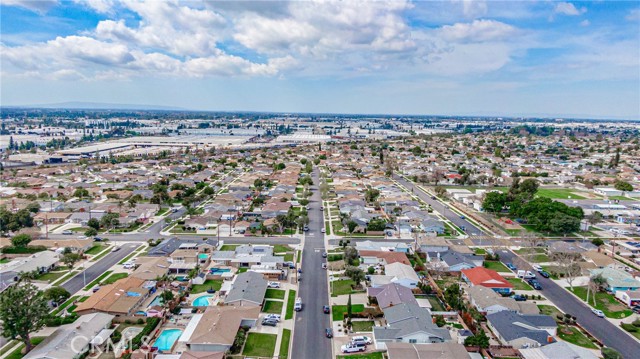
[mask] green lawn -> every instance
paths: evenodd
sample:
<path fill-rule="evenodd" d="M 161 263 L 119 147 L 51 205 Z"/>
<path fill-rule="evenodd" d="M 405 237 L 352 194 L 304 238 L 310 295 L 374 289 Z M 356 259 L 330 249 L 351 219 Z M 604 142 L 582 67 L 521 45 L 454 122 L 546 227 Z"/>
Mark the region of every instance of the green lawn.
<path fill-rule="evenodd" d="M 373 329 L 374 322 L 372 321 L 352 321 L 352 330 L 355 332 L 371 332 Z"/>
<path fill-rule="evenodd" d="M 493 270 L 497 272 L 511 272 L 505 265 L 498 261 L 485 261 L 484 260 L 483 265 L 485 268 Z"/>
<path fill-rule="evenodd" d="M 602 310 L 605 315 L 610 318 L 620 319 L 625 318 L 631 315 L 633 312 L 624 305 L 620 303 L 615 300 L 614 296 L 608 294 L 604 292 L 597 292 L 596 295 L 596 304 L 595 308 Z M 574 287 L 573 293 L 584 301 L 586 301 L 586 295 L 587 291 L 586 287 Z M 593 302 L 591 297 L 588 304 L 592 306 Z"/>
<path fill-rule="evenodd" d="M 361 354 L 343 355 L 339 355 L 335 358 L 340 359 L 384 359 L 383 353 L 381 352 L 374 352 L 372 353 Z"/>
<path fill-rule="evenodd" d="M 523 279 L 517 278 L 507 278 L 507 282 L 508 280 L 514 286 L 514 290 L 533 290 L 533 288 L 527 283 L 522 280 Z"/>
<path fill-rule="evenodd" d="M 528 261 L 536 263 L 545 263 L 551 261 L 544 248 L 523 248 L 516 251 L 515 252 L 525 257 Z"/>
<path fill-rule="evenodd" d="M 249 333 L 246 340 L 244 348 L 242 354 L 246 356 L 257 357 L 266 357 L 270 358 L 273 356 L 277 338 L 277 335 L 273 334 L 257 333 Z"/>
<path fill-rule="evenodd" d="M 344 317 L 344 316 L 347 312 L 347 306 L 345 305 L 335 305 L 331 308 L 332 313 L 332 317 L 333 321 L 342 321 Z M 352 306 L 352 313 L 358 313 L 364 311 L 364 305 L 362 304 L 355 304 L 353 305 Z"/>
<path fill-rule="evenodd" d="M 47 281 L 50 283 L 68 274 L 68 271 L 58 271 L 54 272 L 50 272 L 40 275 L 35 279 L 37 280 L 43 281 Z"/>
<path fill-rule="evenodd" d="M 128 274 L 126 273 L 116 273 L 114 274 L 113 274 L 103 281 L 102 280 L 101 285 L 106 285 L 111 284 L 121 279 L 128 277 Z"/>
<path fill-rule="evenodd" d="M 249 268 L 245 267 L 241 268 L 239 268 L 237 272 L 237 274 L 243 273 L 248 271 Z"/>
<path fill-rule="evenodd" d="M 331 293 L 332 297 L 350 294 L 359 292 L 353 290 L 352 287 L 356 283 L 350 279 L 344 280 L 331 281 Z"/>
<path fill-rule="evenodd" d="M 203 284 L 199 285 L 193 285 L 191 289 L 191 293 L 194 294 L 201 293 L 206 291 L 210 289 L 213 289 L 217 291 L 221 288 L 223 280 L 206 280 Z"/>
<path fill-rule="evenodd" d="M 559 309 L 554 306 L 548 305 L 538 305 L 541 314 L 548 315 L 554 318 L 555 319 L 558 314 L 562 315 L 563 314 Z"/>
<path fill-rule="evenodd" d="M 285 297 L 286 291 L 277 289 L 270 288 L 266 290 L 265 298 L 270 299 L 284 299 Z"/>
<path fill-rule="evenodd" d="M 100 254 L 96 256 L 93 256 L 90 261 L 94 262 L 97 261 L 108 254 L 112 252 L 108 250 L 105 250 Z"/>
<path fill-rule="evenodd" d="M 434 296 L 429 296 L 428 299 L 429 303 L 430 303 L 433 310 L 434 311 L 443 311 L 447 310 L 445 308 L 438 298 Z"/>
<path fill-rule="evenodd" d="M 220 251 L 234 251 L 239 245 L 228 244 L 224 244 L 220 249 Z"/>
<path fill-rule="evenodd" d="M 293 262 L 294 258 L 294 257 L 293 253 L 286 253 L 284 256 L 284 261 L 289 262 Z"/>
<path fill-rule="evenodd" d="M 283 245 L 277 244 L 273 246 L 273 253 L 279 253 L 288 252 L 292 252 L 293 250 L 292 248 L 287 245 Z"/>
<path fill-rule="evenodd" d="M 475 254 L 478 255 L 484 255 L 486 254 L 486 250 L 482 248 L 475 248 L 474 251 Z"/>
<path fill-rule="evenodd" d="M 75 232 L 82 233 L 86 232 L 89 228 L 87 227 L 73 227 L 75 228 L 71 228 L 68 230 Z"/>
<path fill-rule="evenodd" d="M 327 261 L 330 262 L 336 261 L 343 260 L 344 257 L 342 253 L 338 253 L 340 254 L 329 254 L 327 258 Z"/>
<path fill-rule="evenodd" d="M 566 328 L 562 326 L 557 329 L 558 337 L 568 342 L 585 348 L 592 349 L 598 349 L 598 347 L 587 337 L 578 329 L 576 327 L 570 326 Z M 565 330 L 571 331 L 571 334 L 563 333 L 564 329 Z"/>
<path fill-rule="evenodd" d="M 15 350 L 5 357 L 5 359 L 20 359 L 24 357 L 24 356 L 21 352 L 24 347 L 24 344 L 20 344 Z M 31 337 L 31 342 L 34 347 L 41 343 L 47 337 Z"/>
<path fill-rule="evenodd" d="M 262 312 L 269 313 L 278 314 L 282 314 L 283 302 L 279 301 L 274 301 L 266 300 L 263 306 Z"/>
<path fill-rule="evenodd" d="M 541 197 L 545 197 L 553 199 L 584 199 L 586 198 L 577 194 L 571 189 L 551 189 L 539 188 L 536 194 Z"/>
<path fill-rule="evenodd" d="M 288 319 L 292 319 L 293 317 L 294 308 L 296 297 L 296 291 L 294 290 L 290 290 L 288 295 L 286 311 L 285 320 Z"/>
<path fill-rule="evenodd" d="M 100 244 L 96 244 L 98 245 L 95 245 L 85 252 L 85 254 L 91 255 L 95 255 L 101 252 L 101 251 L 105 249 L 105 246 Z"/>
<path fill-rule="evenodd" d="M 105 272 L 93 281 L 89 283 L 85 288 L 84 286 L 84 290 L 88 290 L 90 289 L 99 283 L 112 273 L 112 271 L 107 271 Z"/>
<path fill-rule="evenodd" d="M 283 329 L 283 330 L 279 352 L 279 358 L 285 359 L 288 358 L 289 347 L 290 343 L 291 334 L 291 330 L 287 329 Z"/>
<path fill-rule="evenodd" d="M 1 259 L 0 260 L 0 264 L 3 264 L 8 263 L 12 260 L 8 258 L 3 258 Z"/>

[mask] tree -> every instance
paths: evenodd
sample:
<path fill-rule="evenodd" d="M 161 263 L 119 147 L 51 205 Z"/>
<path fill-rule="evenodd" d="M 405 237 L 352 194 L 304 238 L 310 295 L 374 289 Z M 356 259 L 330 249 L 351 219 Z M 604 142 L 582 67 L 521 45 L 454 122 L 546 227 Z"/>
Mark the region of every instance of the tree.
<path fill-rule="evenodd" d="M 96 230 L 99 230 L 100 228 L 100 221 L 96 218 L 92 218 L 88 220 L 87 225 L 87 226 Z"/>
<path fill-rule="evenodd" d="M 163 306 L 168 307 L 170 302 L 174 299 L 174 295 L 172 291 L 168 290 L 164 290 L 160 295 L 161 302 Z"/>
<path fill-rule="evenodd" d="M 376 189 L 368 189 L 365 193 L 365 199 L 368 203 L 372 203 L 376 201 L 380 194 L 380 191 Z"/>
<path fill-rule="evenodd" d="M 557 213 L 550 221 L 549 225 L 549 229 L 553 232 L 560 233 L 564 235 L 579 230 L 580 226 L 580 219 L 563 213 Z"/>
<path fill-rule="evenodd" d="M 616 180 L 614 187 L 618 190 L 625 192 L 628 192 L 633 191 L 633 186 L 629 183 L 624 181 L 618 180 L 617 182 Z"/>
<path fill-rule="evenodd" d="M 93 228 L 88 228 L 84 233 L 85 236 L 89 237 L 93 237 L 97 235 L 98 234 L 97 230 Z"/>
<path fill-rule="evenodd" d="M 614 349 L 607 347 L 603 347 L 601 350 L 601 352 L 603 356 L 604 359 L 623 359 L 622 355 Z"/>
<path fill-rule="evenodd" d="M 459 284 L 455 283 L 450 285 L 445 289 L 444 296 L 446 302 L 452 309 L 456 310 L 460 310 L 463 306 L 462 299 L 460 293 L 460 289 Z"/>
<path fill-rule="evenodd" d="M 347 305 L 347 312 L 348 322 L 350 322 L 352 317 L 352 307 L 351 294 L 349 294 Z"/>
<path fill-rule="evenodd" d="M 466 338 L 464 344 L 466 346 L 476 346 L 482 348 L 488 348 L 489 346 L 489 339 L 483 329 L 479 329 L 477 333 L 474 335 Z"/>
<path fill-rule="evenodd" d="M 29 203 L 26 207 L 27 210 L 32 213 L 37 213 L 39 212 L 41 208 L 40 204 L 36 202 L 31 202 L 33 203 Z"/>
<path fill-rule="evenodd" d="M 25 351 L 29 352 L 33 346 L 30 339 L 30 333 L 38 331 L 44 326 L 44 320 L 48 315 L 48 310 L 47 301 L 41 292 L 34 285 L 27 281 L 22 281 L 14 285 L 8 287 L 5 291 L 0 294 L 0 320 L 2 323 L 2 336 L 13 339 L 18 339 L 23 342 L 26 348 Z"/>
<path fill-rule="evenodd" d="M 595 238 L 590 242 L 594 245 L 598 247 L 602 247 L 600 246 L 604 245 L 604 241 L 600 238 Z"/>
<path fill-rule="evenodd" d="M 365 280 L 365 275 L 363 270 L 357 267 L 353 266 L 348 266 L 345 270 L 345 276 L 349 277 L 350 279 L 354 281 L 356 286 L 359 286 L 361 282 Z"/>
<path fill-rule="evenodd" d="M 370 275 L 374 274 L 375 272 L 375 268 L 373 266 L 369 266 L 367 269 L 367 273 Z"/>
<path fill-rule="evenodd" d="M 62 256 L 62 257 L 61 261 L 67 266 L 71 269 L 74 265 L 76 263 L 82 259 L 81 255 L 77 253 L 67 253 Z"/>
<path fill-rule="evenodd" d="M 438 197 L 444 197 L 446 193 L 446 189 L 444 187 L 440 186 L 436 186 L 434 189 L 435 192 Z"/>
<path fill-rule="evenodd" d="M 435 324 L 439 327 L 444 327 L 442 326 L 446 325 L 446 321 L 442 315 L 438 315 L 436 316 L 435 317 Z"/>
<path fill-rule="evenodd" d="M 352 234 L 358 225 L 355 221 L 351 220 L 350 219 L 347 223 L 347 226 L 349 234 Z"/>
<path fill-rule="evenodd" d="M 59 304 L 67 300 L 71 295 L 65 288 L 58 286 L 53 286 L 55 287 L 48 288 L 44 293 L 44 298 Z"/>
<path fill-rule="evenodd" d="M 15 247 L 25 247 L 30 243 L 32 239 L 30 235 L 26 234 L 18 234 L 11 238 L 12 245 Z"/>
<path fill-rule="evenodd" d="M 87 197 L 89 196 L 89 192 L 87 189 L 81 188 L 79 188 L 74 191 L 73 196 L 76 197 L 80 198 Z"/>
<path fill-rule="evenodd" d="M 354 261 L 358 260 L 358 253 L 357 251 L 354 247 L 348 246 L 344 248 L 344 261 L 346 265 L 351 265 Z"/>
<path fill-rule="evenodd" d="M 575 278 L 580 275 L 582 271 L 578 263 L 580 256 L 574 253 L 555 252 L 550 256 L 551 260 L 557 262 L 557 266 L 560 272 L 564 277 L 570 286 L 571 290 L 573 290 L 573 286 L 572 284 Z"/>
<path fill-rule="evenodd" d="M 594 225 L 602 221 L 603 217 L 603 215 L 601 212 L 597 211 L 595 211 L 588 219 L 589 223 L 593 225 Z"/>
<path fill-rule="evenodd" d="M 493 213 L 497 213 L 501 212 L 506 205 L 507 201 L 507 194 L 500 192 L 493 191 L 485 194 L 485 196 L 482 205 L 483 209 Z"/>

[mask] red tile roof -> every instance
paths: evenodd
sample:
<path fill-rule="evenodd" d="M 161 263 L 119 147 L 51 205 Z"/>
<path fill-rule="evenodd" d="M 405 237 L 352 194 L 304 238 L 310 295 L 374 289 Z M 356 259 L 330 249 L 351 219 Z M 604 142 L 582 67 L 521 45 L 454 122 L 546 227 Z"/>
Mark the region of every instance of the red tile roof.
<path fill-rule="evenodd" d="M 495 271 L 482 267 L 477 267 L 471 269 L 461 270 L 462 274 L 468 279 L 468 281 L 474 285 L 479 285 L 490 288 L 513 288 L 513 285 L 505 279 Z"/>

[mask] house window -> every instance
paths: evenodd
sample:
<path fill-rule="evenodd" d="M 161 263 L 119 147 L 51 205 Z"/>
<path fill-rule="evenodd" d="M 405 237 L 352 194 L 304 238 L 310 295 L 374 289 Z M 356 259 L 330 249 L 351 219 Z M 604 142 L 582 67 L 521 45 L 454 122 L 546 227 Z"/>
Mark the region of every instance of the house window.
<path fill-rule="evenodd" d="M 409 343 L 414 344 L 418 343 L 417 342 L 417 339 L 409 339 Z"/>

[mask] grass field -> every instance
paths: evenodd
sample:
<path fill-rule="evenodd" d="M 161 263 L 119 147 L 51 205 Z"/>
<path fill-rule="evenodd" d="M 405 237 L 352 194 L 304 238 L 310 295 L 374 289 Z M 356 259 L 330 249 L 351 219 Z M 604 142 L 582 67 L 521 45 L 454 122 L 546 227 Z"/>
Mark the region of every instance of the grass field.
<path fill-rule="evenodd" d="M 563 314 L 559 309 L 554 306 L 548 305 L 538 305 L 541 314 L 548 315 L 556 319 L 556 315 L 561 315 Z"/>
<path fill-rule="evenodd" d="M 257 333 L 249 333 L 247 337 L 243 351 L 243 355 L 247 356 L 258 357 L 267 357 L 271 358 L 273 355 L 277 339 L 277 335 L 273 334 Z"/>
<path fill-rule="evenodd" d="M 334 321 L 342 321 L 344 317 L 344 316 L 347 312 L 347 306 L 345 305 L 334 305 L 331 309 L 333 322 Z M 358 313 L 364 311 L 364 305 L 362 304 L 355 304 L 353 305 L 352 306 L 352 313 Z"/>
<path fill-rule="evenodd" d="M 507 281 L 514 285 L 514 290 L 532 290 L 534 289 L 521 279 L 519 278 L 507 278 Z"/>
<path fill-rule="evenodd" d="M 384 359 L 383 353 L 381 352 L 375 352 L 373 353 L 360 354 L 344 355 L 339 355 L 335 358 L 340 359 Z"/>
<path fill-rule="evenodd" d="M 128 274 L 126 273 L 116 273 L 114 274 L 113 274 L 103 281 L 102 280 L 101 285 L 106 285 L 111 284 L 121 279 L 128 277 Z"/>
<path fill-rule="evenodd" d="M 374 322 L 372 321 L 352 321 L 352 330 L 355 332 L 371 332 L 373 329 Z"/>
<path fill-rule="evenodd" d="M 572 326 L 565 328 L 560 326 L 557 331 L 559 338 L 568 342 L 585 348 L 592 349 L 599 349 L 596 345 L 577 328 Z M 565 330 L 570 331 L 571 334 L 564 333 Z"/>
<path fill-rule="evenodd" d="M 270 299 L 284 299 L 285 297 L 286 291 L 277 289 L 270 288 L 266 290 L 265 298 Z"/>
<path fill-rule="evenodd" d="M 37 280 L 44 281 L 48 281 L 49 283 L 53 282 L 69 273 L 68 271 L 56 271 L 54 272 L 50 272 L 40 275 L 35 279 Z"/>
<path fill-rule="evenodd" d="M 499 272 L 511 272 L 505 265 L 500 262 L 496 261 L 484 261 L 483 265 L 485 268 L 493 270 Z"/>
<path fill-rule="evenodd" d="M 101 251 L 105 249 L 105 246 L 100 244 L 96 244 L 98 245 L 95 245 L 85 252 L 85 254 L 91 255 L 95 255 L 101 252 Z"/>
<path fill-rule="evenodd" d="M 358 293 L 352 289 L 352 286 L 356 284 L 353 280 L 347 279 L 345 280 L 341 280 L 333 281 L 331 283 L 331 293 L 332 297 L 338 296 L 341 295 L 345 295 L 354 293 Z"/>
<path fill-rule="evenodd" d="M 602 310 L 605 315 L 610 318 L 620 319 L 625 318 L 631 315 L 632 311 L 622 304 L 616 301 L 613 296 L 603 292 L 597 292 L 596 295 L 596 304 L 595 308 Z M 586 287 L 574 287 L 573 293 L 584 301 L 586 301 L 586 295 L 587 291 Z M 593 302 L 590 297 L 588 305 L 592 306 Z"/>
<path fill-rule="evenodd" d="M 288 295 L 285 319 L 292 319 L 293 317 L 294 308 L 296 296 L 296 291 L 294 290 L 290 290 Z"/>
<path fill-rule="evenodd" d="M 553 199 L 585 199 L 585 197 L 579 195 L 574 192 L 574 190 L 568 189 L 551 189 L 539 188 L 536 194 L 541 197 L 545 197 Z"/>
<path fill-rule="evenodd" d="M 220 251 L 232 251 L 236 249 L 239 245 L 225 244 L 220 249 Z"/>
<path fill-rule="evenodd" d="M 266 300 L 263 306 L 262 312 L 276 314 L 282 314 L 283 302 L 280 301 L 276 301 Z"/>
<path fill-rule="evenodd" d="M 281 340 L 281 342 L 279 352 L 279 358 L 283 358 L 284 359 L 288 358 L 289 347 L 290 343 L 291 334 L 291 330 L 287 329 L 283 329 Z"/>
<path fill-rule="evenodd" d="M 206 280 L 203 284 L 199 285 L 193 285 L 191 289 L 191 293 L 194 294 L 201 293 L 206 291 L 210 289 L 218 290 L 221 288 L 223 280 Z"/>

